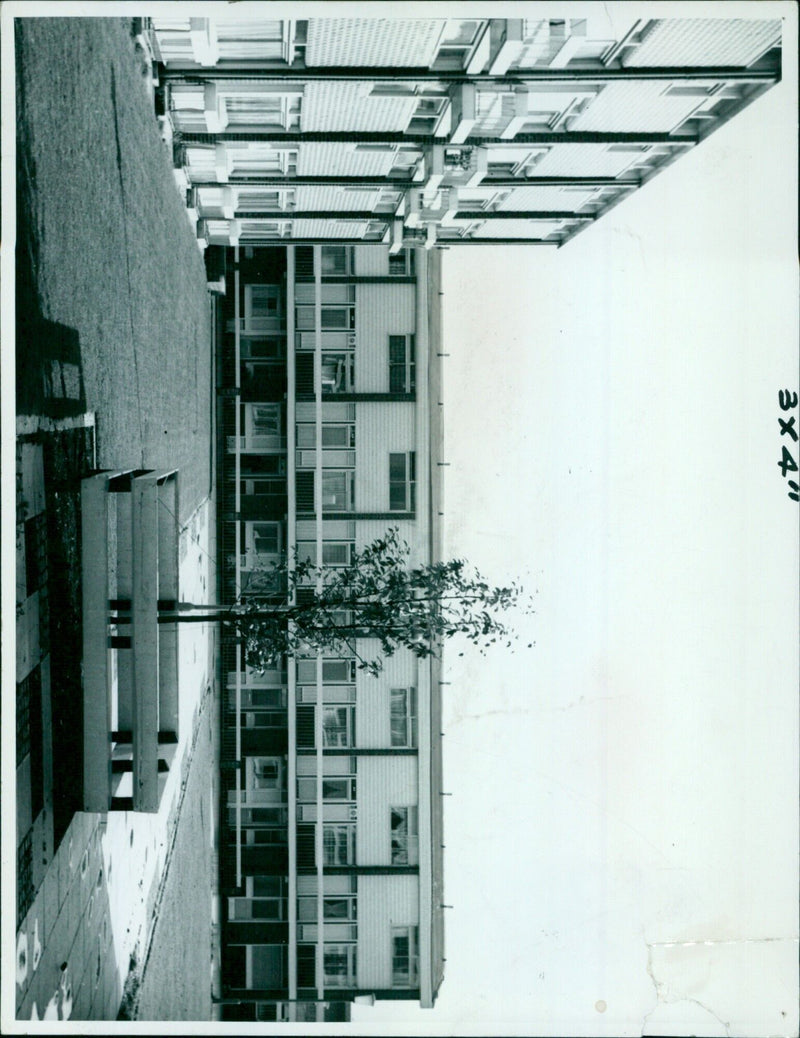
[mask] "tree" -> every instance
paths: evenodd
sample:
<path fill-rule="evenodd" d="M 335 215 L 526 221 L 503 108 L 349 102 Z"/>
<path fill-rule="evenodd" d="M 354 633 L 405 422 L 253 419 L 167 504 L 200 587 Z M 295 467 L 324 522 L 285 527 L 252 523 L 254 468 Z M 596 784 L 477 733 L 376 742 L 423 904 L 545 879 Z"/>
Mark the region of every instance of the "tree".
<path fill-rule="evenodd" d="M 198 622 L 219 621 L 234 628 L 243 641 L 246 664 L 259 672 L 278 665 L 284 655 L 310 655 L 320 650 L 338 654 L 347 649 L 353 653 L 359 668 L 377 676 L 384 666 L 381 659 L 364 659 L 357 650 L 357 638 L 377 638 L 382 656 L 390 657 L 400 648 L 410 649 L 418 659 L 438 655 L 442 641 L 461 634 L 482 651 L 499 642 L 510 648 L 517 637 L 496 614 L 521 604 L 522 588 L 514 582 L 504 587 L 491 587 L 478 571 L 469 569 L 464 559 L 409 566 L 410 548 L 399 536 L 397 528 L 390 528 L 385 535 L 354 554 L 350 564 L 342 568 L 319 566 L 309 559 L 294 558 L 264 568 L 238 601 L 227 607 L 181 604 L 177 611 L 161 613 L 160 622 Z"/>

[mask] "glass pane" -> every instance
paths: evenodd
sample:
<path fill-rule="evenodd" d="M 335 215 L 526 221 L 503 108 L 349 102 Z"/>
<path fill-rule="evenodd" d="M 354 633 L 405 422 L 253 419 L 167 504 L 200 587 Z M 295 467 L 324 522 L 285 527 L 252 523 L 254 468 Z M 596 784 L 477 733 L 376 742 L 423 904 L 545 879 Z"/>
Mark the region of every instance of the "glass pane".
<path fill-rule="evenodd" d="M 406 455 L 401 453 L 391 453 L 389 456 L 389 467 L 390 481 L 405 481 L 406 475 Z"/>
<path fill-rule="evenodd" d="M 351 427 L 346 425 L 322 425 L 322 443 L 323 447 L 347 447 L 352 446 L 351 437 Z"/>
<path fill-rule="evenodd" d="M 267 897 L 273 896 L 278 897 L 282 892 L 282 878 L 277 876 L 269 877 L 257 877 L 252 877 L 252 890 L 254 896 Z"/>
<path fill-rule="evenodd" d="M 298 920 L 302 922 L 316 922 L 317 916 L 317 904 L 316 897 L 302 897 L 298 899 Z"/>
<path fill-rule="evenodd" d="M 322 267 L 322 275 L 343 275 L 347 273 L 347 256 L 346 247 L 342 246 L 323 246 L 321 251 Z"/>
<path fill-rule="evenodd" d="M 406 510 L 406 488 L 405 483 L 390 483 L 390 496 L 389 509 L 393 511 L 402 511 Z"/>
<path fill-rule="evenodd" d="M 280 946 L 265 946 L 252 946 L 252 982 L 254 987 L 261 988 L 273 988 L 282 986 L 283 980 L 283 969 L 284 949 Z"/>
<path fill-rule="evenodd" d="M 321 322 L 321 327 L 326 330 L 341 329 L 346 329 L 350 327 L 350 309 L 343 307 L 325 307 L 322 309 Z"/>
<path fill-rule="evenodd" d="M 345 566 L 349 563 L 350 551 L 350 543 L 327 542 L 323 542 L 323 564 L 333 566 Z"/>
<path fill-rule="evenodd" d="M 267 523 L 262 524 L 254 524 L 253 528 L 255 549 L 257 553 L 266 554 L 276 554 L 279 550 L 279 529 L 277 524 Z"/>
<path fill-rule="evenodd" d="M 323 799 L 330 800 L 350 800 L 351 780 L 347 779 L 327 779 L 323 778 L 322 789 Z"/>
<path fill-rule="evenodd" d="M 405 363 L 405 336 L 401 336 L 389 335 L 389 350 L 390 362 L 395 363 Z"/>
<path fill-rule="evenodd" d="M 322 490 L 323 506 L 344 509 L 346 505 L 347 473 L 342 472 L 322 472 Z"/>
<path fill-rule="evenodd" d="M 297 447 L 315 448 L 315 426 L 311 424 L 302 424 L 297 426 Z"/>
<path fill-rule="evenodd" d="M 254 758 L 253 773 L 254 787 L 257 789 L 273 789 L 277 787 L 280 776 L 280 770 L 279 761 L 271 758 Z"/>
<path fill-rule="evenodd" d="M 323 663 L 323 680 L 326 682 L 345 682 L 350 681 L 351 665 L 349 660 L 325 660 Z"/>
<path fill-rule="evenodd" d="M 324 918 L 327 920 L 346 919 L 350 919 L 350 900 L 346 898 L 325 898 L 324 903 Z"/>

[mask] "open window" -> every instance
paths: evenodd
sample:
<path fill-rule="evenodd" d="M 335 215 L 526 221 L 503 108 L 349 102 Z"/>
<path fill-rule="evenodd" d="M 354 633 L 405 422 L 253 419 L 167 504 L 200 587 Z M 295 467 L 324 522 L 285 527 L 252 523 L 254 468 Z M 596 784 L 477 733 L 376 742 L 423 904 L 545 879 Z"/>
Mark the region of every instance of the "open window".
<path fill-rule="evenodd" d="M 416 806 L 391 807 L 390 812 L 391 859 L 392 865 L 418 865 L 418 810 Z"/>

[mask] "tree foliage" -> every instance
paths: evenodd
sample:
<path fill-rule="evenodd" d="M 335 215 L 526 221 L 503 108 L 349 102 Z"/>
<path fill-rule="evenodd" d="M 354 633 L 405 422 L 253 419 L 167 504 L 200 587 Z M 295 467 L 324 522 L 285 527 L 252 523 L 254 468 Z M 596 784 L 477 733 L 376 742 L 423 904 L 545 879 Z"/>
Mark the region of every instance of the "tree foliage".
<path fill-rule="evenodd" d="M 259 671 L 277 666 L 286 654 L 299 656 L 323 653 L 355 656 L 359 668 L 377 676 L 383 668 L 383 660 L 404 647 L 420 659 L 438 655 L 443 641 L 459 634 L 482 651 L 497 643 L 510 649 L 517 637 L 497 614 L 522 605 L 522 588 L 514 582 L 505 587 L 492 586 L 462 558 L 424 565 L 410 565 L 410 547 L 400 539 L 397 528 L 390 528 L 385 535 L 354 554 L 350 564 L 341 568 L 316 565 L 312 560 L 296 557 L 263 569 L 236 604 L 214 618 L 233 626 L 242 639 L 246 664 Z M 375 658 L 362 657 L 363 638 L 377 639 L 381 656 Z"/>

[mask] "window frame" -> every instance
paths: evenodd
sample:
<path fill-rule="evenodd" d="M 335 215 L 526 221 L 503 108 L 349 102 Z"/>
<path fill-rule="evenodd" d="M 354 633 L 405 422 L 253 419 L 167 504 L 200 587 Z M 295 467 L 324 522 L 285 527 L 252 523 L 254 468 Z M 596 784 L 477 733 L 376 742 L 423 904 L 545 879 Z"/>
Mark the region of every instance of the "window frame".
<path fill-rule="evenodd" d="M 390 689 L 390 746 L 397 748 L 415 748 L 418 744 L 418 712 L 417 689 L 413 686 Z M 394 723 L 400 720 L 402 715 L 404 725 L 403 738 L 396 737 Z M 402 714 L 400 710 L 395 711 L 395 705 L 397 701 L 402 701 Z"/>
<path fill-rule="evenodd" d="M 389 828 L 390 860 L 392 865 L 419 865 L 419 822 L 417 805 L 390 806 L 390 824 Z M 395 816 L 399 818 L 395 825 Z"/>
<path fill-rule="evenodd" d="M 323 714 L 322 720 L 323 742 L 323 747 L 350 748 L 355 747 L 355 704 L 339 704 L 321 703 Z M 333 726 L 326 727 L 326 716 L 330 711 L 331 715 L 341 711 L 345 719 L 344 725 L 337 724 Z M 337 733 L 344 735 L 344 741 L 329 737 Z"/>
<path fill-rule="evenodd" d="M 322 473 L 321 500 L 322 512 L 355 512 L 355 474 L 353 469 L 323 469 Z M 335 481 L 341 481 L 343 487 L 331 490 L 330 485 Z M 329 485 L 326 491 L 326 481 Z"/>
<path fill-rule="evenodd" d="M 391 937 L 392 963 L 392 988 L 412 989 L 419 986 L 419 928 L 416 924 L 406 926 L 392 927 Z M 406 952 L 402 954 L 402 947 L 398 953 L 398 944 L 401 940 L 406 942 Z M 405 963 L 405 968 L 398 966 L 398 962 Z"/>
<path fill-rule="evenodd" d="M 408 393 L 416 391 L 416 342 L 414 333 L 406 334 L 389 334 L 388 342 L 389 392 L 394 393 Z M 401 349 L 403 356 L 398 356 Z"/>
<path fill-rule="evenodd" d="M 412 451 L 405 452 L 389 452 L 389 504 L 388 511 L 393 512 L 415 512 L 416 506 L 416 452 Z M 393 466 L 398 465 L 398 459 L 402 459 L 403 467 L 403 479 L 398 478 L 396 472 L 392 472 Z M 399 488 L 402 488 L 402 505 L 399 501 Z"/>
<path fill-rule="evenodd" d="M 331 943 L 325 942 L 323 952 L 323 982 L 325 987 L 333 987 L 352 988 L 357 986 L 357 946 L 356 942 L 348 943 L 341 942 Z M 328 956 L 340 956 L 344 963 L 344 969 L 333 972 L 328 972 Z"/>
<path fill-rule="evenodd" d="M 323 866 L 356 865 L 356 827 L 354 822 L 331 822 L 323 821 Z M 333 837 L 327 841 L 326 837 Z"/>

